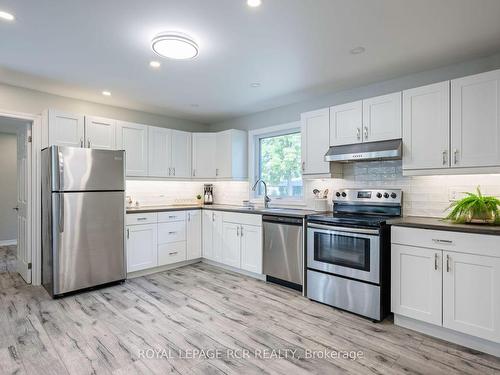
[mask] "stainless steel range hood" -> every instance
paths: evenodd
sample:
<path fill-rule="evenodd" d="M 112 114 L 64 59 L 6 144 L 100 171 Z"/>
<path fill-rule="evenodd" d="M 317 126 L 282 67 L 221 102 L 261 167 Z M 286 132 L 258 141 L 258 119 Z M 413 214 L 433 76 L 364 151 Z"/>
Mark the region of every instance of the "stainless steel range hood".
<path fill-rule="evenodd" d="M 345 163 L 355 161 L 387 160 L 396 160 L 402 158 L 402 139 L 395 139 L 384 141 L 359 143 L 355 144 L 338 146 L 331 146 L 325 156 L 325 161 L 332 162 L 341 162 Z"/>

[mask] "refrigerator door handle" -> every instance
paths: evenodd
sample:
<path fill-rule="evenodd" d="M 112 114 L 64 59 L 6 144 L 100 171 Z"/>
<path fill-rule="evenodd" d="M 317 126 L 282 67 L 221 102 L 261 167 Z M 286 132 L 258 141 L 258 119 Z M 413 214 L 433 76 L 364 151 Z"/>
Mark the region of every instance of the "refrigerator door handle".
<path fill-rule="evenodd" d="M 63 154 L 60 150 L 58 153 L 58 180 L 59 188 L 60 190 L 64 190 L 64 161 Z"/>
<path fill-rule="evenodd" d="M 65 217 L 64 204 L 64 198 L 63 194 L 58 194 L 59 214 L 59 232 L 62 233 L 64 232 L 64 221 Z"/>

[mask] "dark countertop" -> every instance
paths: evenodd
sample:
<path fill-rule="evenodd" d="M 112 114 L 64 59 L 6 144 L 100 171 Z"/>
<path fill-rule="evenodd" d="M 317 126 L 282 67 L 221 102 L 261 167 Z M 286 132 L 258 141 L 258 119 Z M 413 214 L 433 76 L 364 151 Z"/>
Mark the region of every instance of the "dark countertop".
<path fill-rule="evenodd" d="M 475 224 L 455 224 L 447 220 L 437 218 L 425 217 L 410 216 L 391 220 L 387 222 L 393 226 L 410 227 L 415 228 L 437 230 L 458 232 L 478 234 L 495 235 L 500 235 L 500 226 Z"/>
<path fill-rule="evenodd" d="M 206 205 L 202 206 L 196 205 L 177 206 L 173 205 L 157 206 L 147 206 L 136 208 L 128 208 L 126 212 L 129 214 L 155 212 L 160 212 L 177 211 L 199 209 L 206 209 L 220 211 L 254 214 L 264 215 L 262 214 L 271 215 L 284 216 L 304 218 L 309 215 L 322 213 L 317 211 L 301 209 L 279 208 L 275 207 L 266 209 L 264 208 L 248 208 L 243 206 L 214 204 L 212 205 Z"/>

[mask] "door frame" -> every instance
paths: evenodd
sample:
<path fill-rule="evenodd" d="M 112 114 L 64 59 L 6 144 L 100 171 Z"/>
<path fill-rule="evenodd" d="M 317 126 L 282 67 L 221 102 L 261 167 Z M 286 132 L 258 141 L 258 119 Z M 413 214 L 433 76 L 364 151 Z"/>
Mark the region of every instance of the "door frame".
<path fill-rule="evenodd" d="M 4 110 L 0 108 L 0 116 L 24 120 L 31 123 L 31 184 L 30 188 L 31 192 L 31 217 L 28 226 L 28 230 L 31 234 L 30 248 L 32 255 L 31 257 L 32 261 L 31 275 L 32 285 L 41 285 L 41 171 L 40 164 L 42 137 L 42 116 L 40 115 Z"/>

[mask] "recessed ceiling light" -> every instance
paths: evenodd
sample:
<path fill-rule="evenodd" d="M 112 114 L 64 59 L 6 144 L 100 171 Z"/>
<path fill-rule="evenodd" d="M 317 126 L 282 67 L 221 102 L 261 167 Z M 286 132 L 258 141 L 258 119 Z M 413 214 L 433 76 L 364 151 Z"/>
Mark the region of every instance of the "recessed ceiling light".
<path fill-rule="evenodd" d="M 261 5 L 262 1 L 260 0 L 247 0 L 247 5 L 250 7 L 259 7 Z"/>
<path fill-rule="evenodd" d="M 152 61 L 149 63 L 150 67 L 155 68 L 159 68 L 161 65 L 161 63 L 157 61 Z"/>
<path fill-rule="evenodd" d="M 165 32 L 158 35 L 154 38 L 152 40 L 151 46 L 154 52 L 160 56 L 172 59 L 191 59 L 196 57 L 200 51 L 195 41 L 185 34 L 174 32 Z"/>
<path fill-rule="evenodd" d="M 11 21 L 13 21 L 15 18 L 13 14 L 4 11 L 0 11 L 0 18 L 4 20 Z"/>
<path fill-rule="evenodd" d="M 102 91 L 102 95 L 107 96 L 111 96 L 111 92 L 109 91 Z"/>
<path fill-rule="evenodd" d="M 360 54 L 365 52 L 365 48 L 361 46 L 357 46 L 359 47 L 356 47 L 350 50 L 350 53 L 353 54 Z"/>
<path fill-rule="evenodd" d="M 256 88 L 261 86 L 262 85 L 258 82 L 253 82 L 255 83 L 251 83 L 250 85 L 252 88 Z"/>

